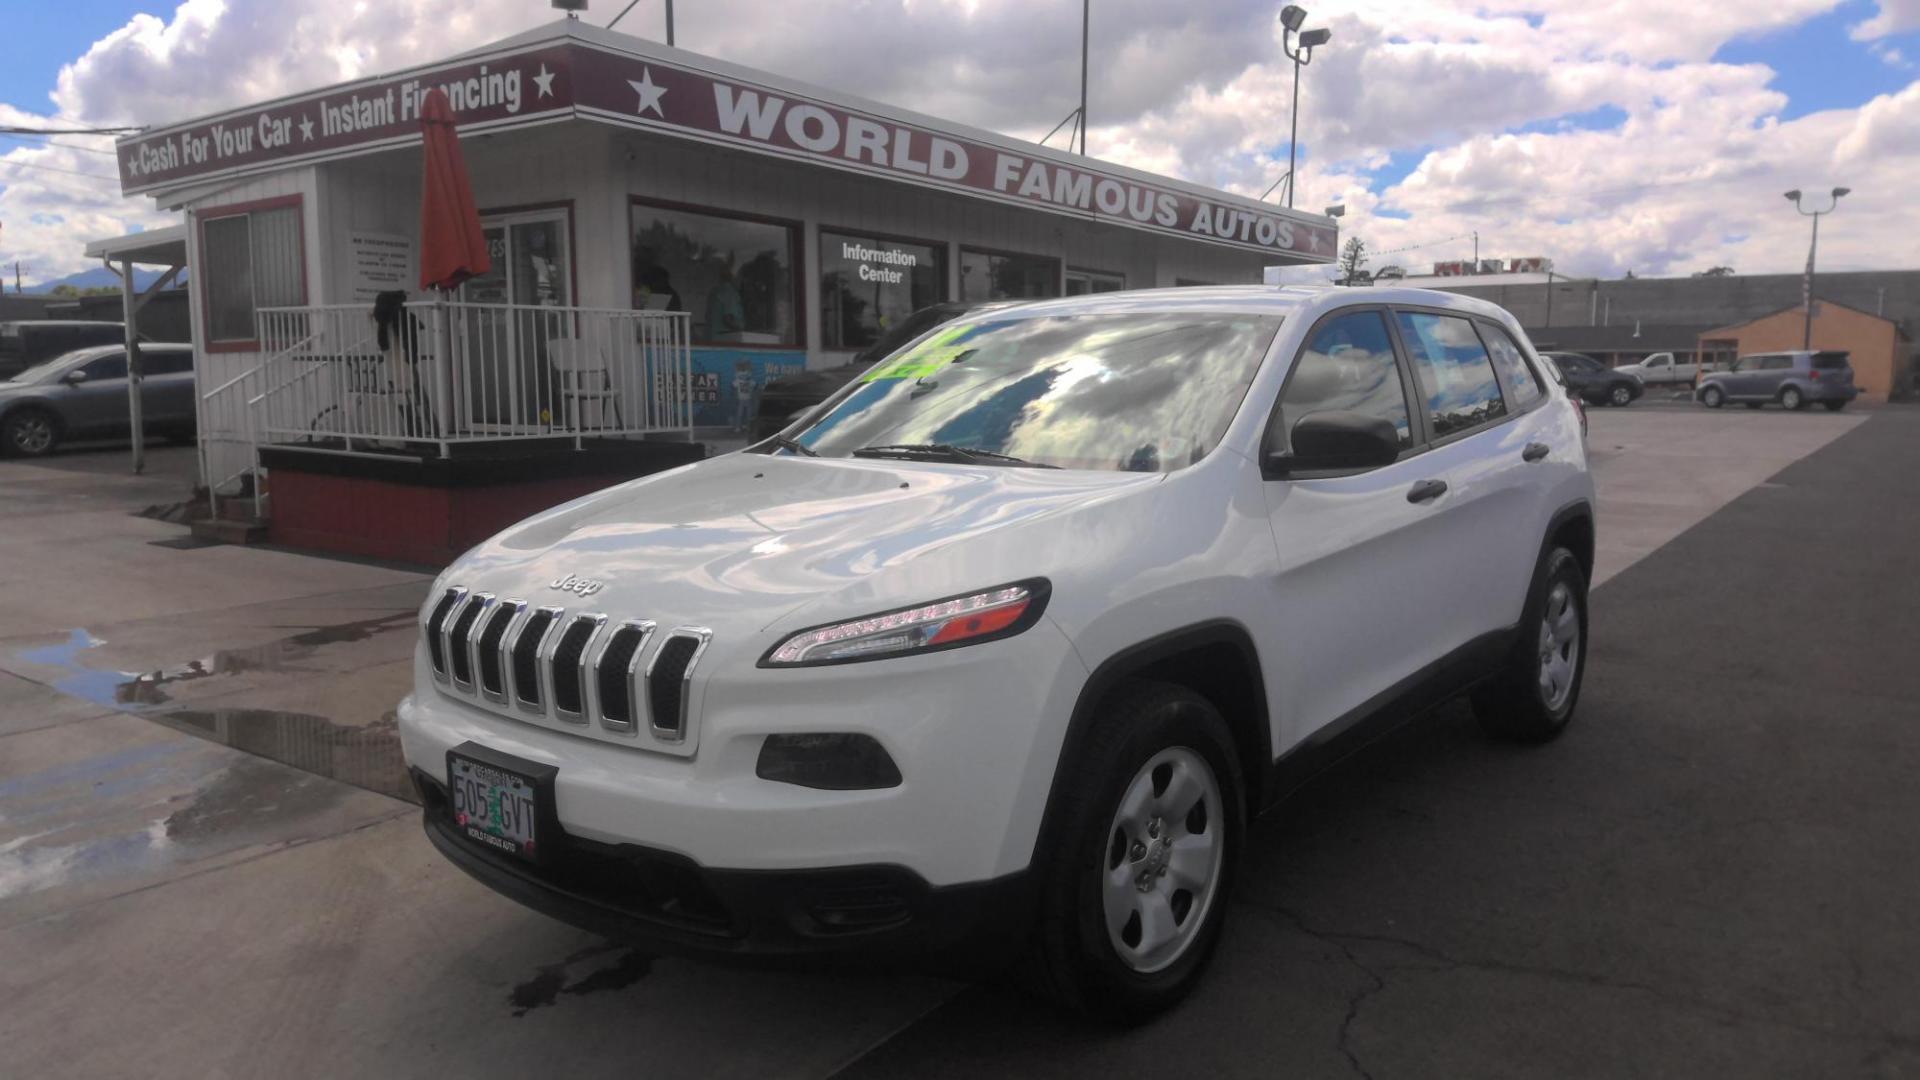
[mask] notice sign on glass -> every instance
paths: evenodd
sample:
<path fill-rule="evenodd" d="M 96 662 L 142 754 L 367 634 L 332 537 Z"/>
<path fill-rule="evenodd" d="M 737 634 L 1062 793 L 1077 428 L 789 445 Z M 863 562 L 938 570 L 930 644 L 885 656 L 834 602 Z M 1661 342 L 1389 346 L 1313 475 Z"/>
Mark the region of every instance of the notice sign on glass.
<path fill-rule="evenodd" d="M 410 285 L 412 258 L 412 243 L 406 236 L 395 234 L 354 231 L 349 234 L 349 263 L 351 275 L 351 295 L 355 302 L 371 302 L 379 292 L 408 289 Z"/>

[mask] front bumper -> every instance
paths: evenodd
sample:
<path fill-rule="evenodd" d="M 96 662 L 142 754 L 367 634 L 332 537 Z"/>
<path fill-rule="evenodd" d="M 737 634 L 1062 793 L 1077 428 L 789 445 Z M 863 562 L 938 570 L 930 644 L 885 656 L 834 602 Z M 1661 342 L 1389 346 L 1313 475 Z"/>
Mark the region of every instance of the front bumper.
<path fill-rule="evenodd" d="M 449 819 L 447 791 L 440 780 L 416 768 L 409 772 L 424 804 L 423 825 L 430 840 L 455 866 L 502 895 L 560 921 L 649 951 L 769 964 L 794 963 L 927 972 L 967 977 L 996 972 L 1020 955 L 1034 911 L 1030 875 L 1024 871 L 987 881 L 935 887 L 904 867 L 880 865 L 785 871 L 722 870 L 705 867 L 683 856 L 638 845 L 601 843 L 562 833 L 538 867 L 483 848 L 462 837 Z"/>

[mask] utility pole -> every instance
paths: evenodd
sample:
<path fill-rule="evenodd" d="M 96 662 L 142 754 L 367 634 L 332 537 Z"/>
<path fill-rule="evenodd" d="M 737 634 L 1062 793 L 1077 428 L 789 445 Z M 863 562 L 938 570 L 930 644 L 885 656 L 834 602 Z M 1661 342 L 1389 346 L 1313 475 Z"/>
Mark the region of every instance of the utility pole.
<path fill-rule="evenodd" d="M 1803 297 L 1805 314 L 1803 325 L 1803 349 L 1811 351 L 1811 334 L 1814 306 L 1814 285 L 1819 217 L 1836 209 L 1839 198 L 1851 193 L 1847 187 L 1836 187 L 1831 190 L 1831 201 L 1825 210 L 1808 210 L 1802 204 L 1802 192 L 1797 189 L 1786 192 L 1784 197 L 1793 202 L 1800 213 L 1813 218 L 1812 235 L 1803 283 Z"/>
<path fill-rule="evenodd" d="M 1479 246 L 1477 230 L 1472 233 L 1473 247 L 1473 265 L 1471 273 L 1478 275 L 1479 271 Z"/>
<path fill-rule="evenodd" d="M 665 0 L 665 17 L 666 43 L 670 46 L 675 45 L 675 37 L 673 7 L 673 0 Z"/>
<path fill-rule="evenodd" d="M 1552 303 L 1554 286 L 1553 282 L 1554 271 L 1547 270 L 1545 326 L 1550 329 L 1552 323 Z"/>
<path fill-rule="evenodd" d="M 1085 157 L 1087 151 L 1087 142 L 1088 65 L 1090 25 L 1090 0 L 1083 0 L 1083 22 L 1079 114 L 1078 125 L 1080 133 L 1080 154 Z"/>

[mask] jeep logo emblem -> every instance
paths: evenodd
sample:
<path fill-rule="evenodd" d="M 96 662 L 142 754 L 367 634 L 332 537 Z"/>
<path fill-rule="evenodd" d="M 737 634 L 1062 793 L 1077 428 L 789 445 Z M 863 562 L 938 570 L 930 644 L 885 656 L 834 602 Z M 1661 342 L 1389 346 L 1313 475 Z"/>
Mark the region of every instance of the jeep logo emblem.
<path fill-rule="evenodd" d="M 571 592 L 582 598 L 588 597 L 602 590 L 603 586 L 601 581 L 581 578 L 574 575 L 568 574 L 551 582 L 548 587 L 555 590 Z"/>

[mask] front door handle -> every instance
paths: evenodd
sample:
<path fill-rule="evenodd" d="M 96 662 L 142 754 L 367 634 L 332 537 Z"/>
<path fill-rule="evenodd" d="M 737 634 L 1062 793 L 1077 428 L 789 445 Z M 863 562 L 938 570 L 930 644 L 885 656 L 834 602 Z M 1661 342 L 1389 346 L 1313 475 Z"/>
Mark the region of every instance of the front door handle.
<path fill-rule="evenodd" d="M 1448 490 L 1446 481 L 1429 479 L 1420 481 L 1414 484 L 1407 494 L 1407 498 L 1410 503 L 1420 503 L 1429 501 L 1438 497 Z"/>
<path fill-rule="evenodd" d="M 1534 442 L 1527 445 L 1523 451 L 1523 461 L 1530 463 L 1540 461 L 1550 453 L 1550 448 L 1546 443 Z"/>

